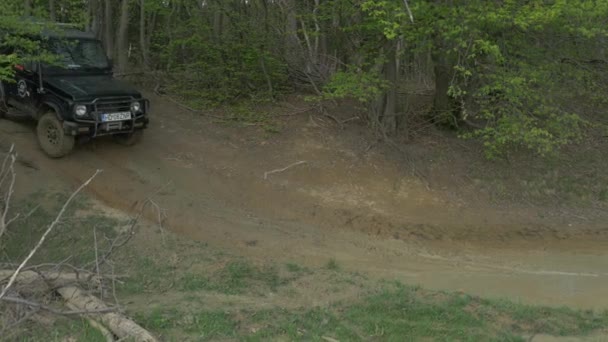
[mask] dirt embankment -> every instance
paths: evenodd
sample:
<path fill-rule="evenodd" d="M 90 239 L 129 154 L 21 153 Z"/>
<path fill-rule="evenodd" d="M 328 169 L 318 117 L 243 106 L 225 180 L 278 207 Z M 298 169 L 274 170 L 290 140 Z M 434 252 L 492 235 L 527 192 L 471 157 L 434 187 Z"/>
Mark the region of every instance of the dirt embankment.
<path fill-rule="evenodd" d="M 236 253 L 263 259 L 291 260 L 318 265 L 332 258 L 348 267 L 379 276 L 396 278 L 436 289 L 462 290 L 482 295 L 506 296 L 542 304 L 564 304 L 587 308 L 607 308 L 608 304 L 604 291 L 608 283 L 608 226 L 600 215 L 579 217 L 552 210 L 511 206 L 503 208 L 484 203 L 484 197 L 452 188 L 434 188 L 374 147 L 363 133 L 355 128 L 341 132 L 307 114 L 287 118 L 279 135 L 266 135 L 255 129 L 220 125 L 152 96 L 152 124 L 140 146 L 125 148 L 103 139 L 78 147 L 74 154 L 62 160 L 48 160 L 37 147 L 31 124 L 0 121 L 1 145 L 15 144 L 21 156 L 19 187 L 22 193 L 52 187 L 75 186 L 98 168 L 105 171 L 90 188 L 90 193 L 108 206 L 128 212 L 140 201 L 161 188 L 154 200 L 165 209 L 167 227 L 175 232 L 229 249 Z"/>

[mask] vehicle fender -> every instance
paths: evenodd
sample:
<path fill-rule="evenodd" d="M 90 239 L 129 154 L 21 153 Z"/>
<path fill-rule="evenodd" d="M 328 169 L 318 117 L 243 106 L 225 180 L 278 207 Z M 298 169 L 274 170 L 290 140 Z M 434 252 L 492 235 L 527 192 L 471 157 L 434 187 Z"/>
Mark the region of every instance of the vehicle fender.
<path fill-rule="evenodd" d="M 47 97 L 43 99 L 39 111 L 38 109 L 37 119 L 39 118 L 47 112 L 47 107 L 53 110 L 57 116 L 58 119 L 62 121 L 67 119 L 67 110 L 66 106 L 55 99 L 51 97 Z"/>

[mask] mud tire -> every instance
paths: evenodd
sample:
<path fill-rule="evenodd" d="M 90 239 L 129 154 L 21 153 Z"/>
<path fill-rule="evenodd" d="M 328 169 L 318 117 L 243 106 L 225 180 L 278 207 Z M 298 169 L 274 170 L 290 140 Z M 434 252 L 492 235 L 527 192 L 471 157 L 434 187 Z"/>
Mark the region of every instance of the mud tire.
<path fill-rule="evenodd" d="M 66 156 L 73 150 L 75 143 L 75 137 L 66 135 L 61 121 L 59 120 L 54 112 L 48 112 L 39 118 L 37 126 L 37 136 L 39 144 L 43 151 L 51 158 L 60 158 Z"/>
<path fill-rule="evenodd" d="M 143 130 L 137 130 L 131 133 L 113 135 L 113 137 L 114 141 L 121 145 L 126 146 L 133 146 L 139 143 L 140 143 L 143 138 Z"/>

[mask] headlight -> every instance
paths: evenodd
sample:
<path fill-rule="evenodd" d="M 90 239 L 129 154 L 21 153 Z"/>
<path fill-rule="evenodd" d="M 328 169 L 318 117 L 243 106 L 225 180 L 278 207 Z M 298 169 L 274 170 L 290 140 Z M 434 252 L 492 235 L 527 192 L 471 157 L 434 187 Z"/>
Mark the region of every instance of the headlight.
<path fill-rule="evenodd" d="M 132 112 L 139 113 L 141 109 L 141 105 L 140 102 L 136 101 L 137 102 L 132 102 L 131 107 Z"/>
<path fill-rule="evenodd" d="M 76 105 L 74 108 L 74 112 L 76 115 L 77 116 L 81 117 L 87 114 L 87 107 L 84 105 Z"/>

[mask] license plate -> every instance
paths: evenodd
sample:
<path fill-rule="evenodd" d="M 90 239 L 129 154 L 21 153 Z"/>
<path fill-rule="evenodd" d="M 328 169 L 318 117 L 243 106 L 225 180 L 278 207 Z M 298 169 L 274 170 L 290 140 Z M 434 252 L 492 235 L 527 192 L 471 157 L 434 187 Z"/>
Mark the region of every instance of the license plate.
<path fill-rule="evenodd" d="M 116 113 L 110 113 L 102 114 L 101 117 L 101 121 L 104 122 L 121 121 L 126 120 L 130 120 L 131 118 L 131 113 L 129 112 L 120 112 Z"/>

